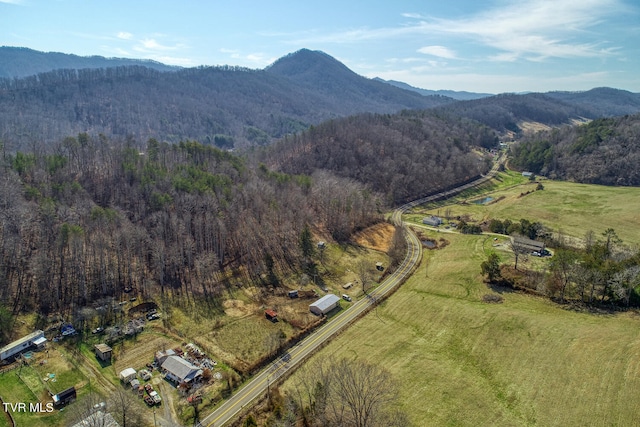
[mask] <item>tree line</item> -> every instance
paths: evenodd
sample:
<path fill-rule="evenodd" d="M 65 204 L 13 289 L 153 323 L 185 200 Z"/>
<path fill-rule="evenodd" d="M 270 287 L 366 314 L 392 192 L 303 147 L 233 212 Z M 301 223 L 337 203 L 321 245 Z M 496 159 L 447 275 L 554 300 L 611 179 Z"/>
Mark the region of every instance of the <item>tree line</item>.
<path fill-rule="evenodd" d="M 562 303 L 574 301 L 592 306 L 617 307 L 623 308 L 640 306 L 640 251 L 624 246 L 622 240 L 612 228 L 607 228 L 599 237 L 594 231 L 588 231 L 584 238 L 584 246 L 578 247 L 569 245 L 561 239 L 555 239 L 556 248 L 546 271 L 538 275 L 542 285 L 536 289 L 544 289 L 547 295 Z M 512 274 L 507 275 L 497 254 L 491 253 L 481 265 L 482 272 L 490 282 L 504 283 L 517 287 L 518 277 Z M 512 246 L 516 259 L 515 269 L 517 270 L 518 258 L 530 252 L 519 248 L 515 242 Z"/>

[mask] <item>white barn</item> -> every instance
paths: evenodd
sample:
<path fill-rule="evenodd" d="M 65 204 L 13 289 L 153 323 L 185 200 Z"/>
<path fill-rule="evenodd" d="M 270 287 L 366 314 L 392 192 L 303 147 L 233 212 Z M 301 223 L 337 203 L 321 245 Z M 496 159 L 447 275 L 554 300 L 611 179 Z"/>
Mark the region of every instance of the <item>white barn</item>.
<path fill-rule="evenodd" d="M 324 315 L 332 310 L 338 306 L 340 299 L 339 297 L 333 294 L 328 294 L 311 304 L 309 306 L 311 312 L 317 315 Z"/>

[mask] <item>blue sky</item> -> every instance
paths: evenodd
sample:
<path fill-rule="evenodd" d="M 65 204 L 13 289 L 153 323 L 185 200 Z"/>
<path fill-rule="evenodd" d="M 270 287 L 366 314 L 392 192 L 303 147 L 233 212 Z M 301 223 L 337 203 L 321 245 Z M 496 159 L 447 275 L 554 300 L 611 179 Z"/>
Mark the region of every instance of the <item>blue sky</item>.
<path fill-rule="evenodd" d="M 302 48 L 325 51 L 362 76 L 399 80 L 424 89 L 448 89 L 490 93 L 563 90 L 587 90 L 594 87 L 608 86 L 640 93 L 640 3 L 636 0 L 449 0 L 395 1 L 325 0 L 321 2 L 288 1 L 206 0 L 0 0 L 0 45 L 29 47 L 37 50 L 112 57 L 144 58 L 181 66 L 216 65 L 237 65 L 253 68 L 263 68 L 278 58 Z"/>

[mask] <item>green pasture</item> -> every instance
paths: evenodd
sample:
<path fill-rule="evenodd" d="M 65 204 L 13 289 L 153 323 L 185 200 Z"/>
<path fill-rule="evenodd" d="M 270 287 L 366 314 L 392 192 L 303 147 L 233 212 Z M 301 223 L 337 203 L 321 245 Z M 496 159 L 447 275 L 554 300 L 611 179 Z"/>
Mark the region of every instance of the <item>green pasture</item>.
<path fill-rule="evenodd" d="M 582 239 L 587 231 L 592 230 L 598 237 L 608 228 L 613 228 L 626 245 L 640 245 L 640 187 L 614 187 L 545 180 L 541 180 L 545 190 L 536 191 L 537 184 L 513 176 L 513 172 L 498 175 L 499 181 L 493 180 L 491 185 L 485 186 L 483 191 L 460 196 L 444 204 L 419 207 L 406 217 L 411 221 L 419 223 L 425 214 L 436 214 L 445 215 L 445 210 L 449 209 L 454 217 L 468 215 L 474 220 L 479 221 L 495 218 L 502 220 L 509 219 L 517 221 L 522 218 L 532 221 L 538 221 L 555 232 L 559 231 L 568 236 Z M 483 206 L 471 202 L 487 196 L 493 197 L 494 201 Z"/>
<path fill-rule="evenodd" d="M 27 407 L 31 404 L 35 404 L 45 401 L 47 393 L 46 390 L 38 378 L 38 373 L 33 367 L 25 366 L 21 369 L 16 369 L 0 374 L 0 395 L 5 403 L 25 403 Z M 12 412 L 13 418 L 17 426 L 26 425 L 33 427 L 62 425 L 64 414 L 57 410 L 52 413 L 44 413 L 18 412 Z M 1 417 L 0 426 L 9 425 L 3 414 Z"/>
<path fill-rule="evenodd" d="M 486 237 L 431 232 L 430 237 L 447 239 L 451 243 L 442 250 L 425 250 L 423 262 L 414 275 L 388 300 L 325 347 L 316 357 L 325 358 L 331 355 L 356 361 L 364 360 L 384 366 L 401 382 L 400 402 L 414 426 L 479 426 L 534 426 L 634 425 L 638 418 L 636 403 L 640 397 L 640 319 L 636 314 L 596 315 L 566 310 L 544 298 L 491 289 L 482 282 L 479 265 L 491 248 Z M 500 292 L 504 299 L 502 304 L 488 304 L 480 301 L 484 294 Z M 507 262 L 509 255 L 502 251 L 501 255 Z"/>

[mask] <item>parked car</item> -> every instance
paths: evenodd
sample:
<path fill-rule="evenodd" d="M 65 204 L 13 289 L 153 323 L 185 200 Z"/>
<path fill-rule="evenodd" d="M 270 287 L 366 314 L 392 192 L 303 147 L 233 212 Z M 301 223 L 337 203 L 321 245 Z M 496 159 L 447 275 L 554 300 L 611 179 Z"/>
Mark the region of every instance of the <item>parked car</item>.
<path fill-rule="evenodd" d="M 100 327 L 98 327 L 92 330 L 92 334 L 100 334 L 104 333 L 104 328 Z"/>
<path fill-rule="evenodd" d="M 148 396 L 144 396 L 144 400 L 147 405 L 149 406 L 153 406 L 155 403 L 154 399 L 152 397 Z"/>
<path fill-rule="evenodd" d="M 343 294 L 342 297 L 345 301 L 351 302 L 352 300 L 352 298 L 348 295 L 347 294 Z"/>
<path fill-rule="evenodd" d="M 150 384 L 145 384 L 144 389 L 145 387 L 146 392 L 150 395 L 154 390 L 152 385 Z"/>

